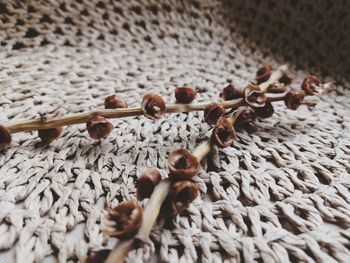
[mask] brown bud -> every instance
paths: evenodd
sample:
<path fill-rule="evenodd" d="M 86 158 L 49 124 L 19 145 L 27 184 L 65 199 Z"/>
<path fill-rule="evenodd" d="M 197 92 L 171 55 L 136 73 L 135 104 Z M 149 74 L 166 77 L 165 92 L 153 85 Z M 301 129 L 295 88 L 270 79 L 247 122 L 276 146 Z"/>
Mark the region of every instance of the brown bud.
<path fill-rule="evenodd" d="M 272 116 L 274 112 L 274 109 L 271 103 L 269 102 L 267 102 L 264 107 L 256 108 L 254 108 L 255 112 L 255 115 L 260 118 L 268 118 Z"/>
<path fill-rule="evenodd" d="M 194 177 L 198 173 L 200 168 L 200 164 L 197 158 L 191 153 L 188 150 L 184 149 L 181 149 L 173 151 L 168 155 L 168 167 L 170 171 L 171 177 L 171 179 L 175 181 L 182 180 L 189 180 Z"/>
<path fill-rule="evenodd" d="M 232 124 L 225 117 L 221 117 L 216 124 L 215 128 L 213 130 L 212 135 L 212 139 L 215 144 L 222 148 L 230 146 L 232 144 L 236 137 L 235 135 L 235 131 Z"/>
<path fill-rule="evenodd" d="M 172 210 L 174 214 L 177 214 L 182 212 L 188 208 L 192 202 L 198 195 L 198 187 L 193 182 L 187 181 L 178 181 L 173 184 L 172 189 L 171 200 L 172 198 Z"/>
<path fill-rule="evenodd" d="M 214 102 L 212 103 L 211 103 L 205 108 L 204 113 L 204 120 L 210 125 L 215 125 L 219 118 L 223 116 L 225 112 L 225 110 L 222 106 L 215 102 Z"/>
<path fill-rule="evenodd" d="M 49 144 L 53 142 L 55 140 L 59 138 L 62 132 L 62 127 L 56 127 L 58 128 L 42 129 L 38 130 L 38 135 L 43 143 L 45 144 Z"/>
<path fill-rule="evenodd" d="M 239 87 L 233 84 L 229 84 L 229 85 L 225 87 L 220 95 L 221 98 L 225 100 L 231 100 L 235 99 L 242 98 L 244 97 L 243 90 Z"/>
<path fill-rule="evenodd" d="M 109 255 L 111 251 L 110 249 L 102 249 L 102 250 L 90 252 L 88 256 L 83 262 L 84 263 L 101 263 L 105 262 L 105 261 Z"/>
<path fill-rule="evenodd" d="M 256 74 L 256 78 L 257 84 L 259 84 L 268 80 L 271 75 L 272 67 L 269 65 L 265 64 L 260 68 L 259 69 Z"/>
<path fill-rule="evenodd" d="M 245 99 L 245 100 L 250 106 L 255 107 L 262 107 L 265 105 L 266 99 L 265 93 L 260 90 L 260 87 L 252 84 L 250 84 L 244 89 Z"/>
<path fill-rule="evenodd" d="M 107 138 L 113 129 L 114 128 L 112 123 L 105 119 L 104 117 L 96 115 L 94 115 L 88 119 L 87 124 L 87 130 L 92 139 L 103 139 Z"/>
<path fill-rule="evenodd" d="M 186 180 L 182 181 L 178 181 L 172 184 L 170 191 L 166 198 L 161 207 L 161 214 L 165 217 L 171 217 L 182 212 L 188 208 L 191 203 L 198 195 L 199 191 L 197 185 L 190 181 Z"/>
<path fill-rule="evenodd" d="M 320 91 L 322 85 L 320 80 L 315 76 L 313 75 L 311 75 L 307 77 L 303 80 L 301 87 L 304 91 L 306 95 L 314 95 Z"/>
<path fill-rule="evenodd" d="M 281 83 L 285 85 L 287 85 L 291 84 L 293 79 L 292 75 L 288 72 L 283 72 L 283 74 L 279 80 L 279 83 Z"/>
<path fill-rule="evenodd" d="M 143 218 L 142 213 L 142 209 L 139 204 L 135 201 L 127 201 L 120 204 L 116 207 L 108 210 L 108 214 L 106 215 L 106 219 L 104 222 L 102 230 L 107 235 L 121 239 L 125 239 L 131 237 L 137 233 L 142 223 Z"/>
<path fill-rule="evenodd" d="M 255 113 L 253 109 L 251 108 L 247 108 L 239 115 L 235 123 L 235 126 L 244 128 L 245 129 L 250 129 L 255 121 L 256 119 Z"/>
<path fill-rule="evenodd" d="M 192 102 L 195 98 L 197 92 L 193 89 L 190 87 L 176 87 L 175 92 L 176 101 L 179 103 L 182 103 L 187 104 Z"/>
<path fill-rule="evenodd" d="M 12 142 L 12 139 L 9 131 L 5 126 L 1 125 L 0 126 L 0 149 L 2 149 L 4 148 Z"/>
<path fill-rule="evenodd" d="M 141 108 L 145 116 L 146 117 L 153 120 L 158 119 L 164 114 L 166 110 L 166 106 L 164 101 L 163 98 L 158 95 L 151 93 L 144 95 L 141 106 Z"/>
<path fill-rule="evenodd" d="M 298 92 L 294 90 L 290 90 L 285 97 L 285 104 L 289 109 L 296 110 L 303 102 L 305 94 L 304 91 L 300 91 Z"/>
<path fill-rule="evenodd" d="M 141 174 L 138 180 L 136 185 L 137 187 L 137 196 L 138 200 L 142 200 L 146 198 L 149 198 L 153 192 L 155 187 L 159 182 L 161 178 L 161 175 L 158 169 L 153 167 L 145 167 L 141 170 Z"/>
<path fill-rule="evenodd" d="M 109 95 L 111 96 L 107 96 L 104 103 L 105 108 L 108 109 L 126 108 L 128 107 L 127 103 L 122 99 L 119 97 L 115 95 Z"/>
<path fill-rule="evenodd" d="M 268 93 L 283 93 L 287 91 L 287 87 L 284 84 L 280 83 L 274 83 L 269 85 L 266 91 Z"/>

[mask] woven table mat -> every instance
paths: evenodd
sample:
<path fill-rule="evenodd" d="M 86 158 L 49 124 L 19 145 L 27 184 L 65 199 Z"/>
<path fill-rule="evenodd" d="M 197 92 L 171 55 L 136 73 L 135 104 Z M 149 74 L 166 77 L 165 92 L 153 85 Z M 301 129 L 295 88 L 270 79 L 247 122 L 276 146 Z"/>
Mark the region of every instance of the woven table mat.
<path fill-rule="evenodd" d="M 105 96 L 117 93 L 131 106 L 138 106 L 144 93 L 151 91 L 161 94 L 166 102 L 174 102 L 174 86 L 188 85 L 202 89 L 195 101 L 200 102 L 218 100 L 221 89 L 230 82 L 243 86 L 253 79 L 257 68 L 263 63 L 270 63 L 274 68 L 289 61 L 295 79 L 291 87 L 298 88 L 307 72 L 312 71 L 334 81 L 337 91 L 312 98 L 318 104 L 311 112 L 306 106 L 292 112 L 277 102 L 273 117 L 258 122 L 256 132 L 237 131 L 237 140 L 232 147 L 221 149 L 214 148 L 195 181 L 199 186 L 201 194 L 186 211 L 169 222 L 156 225 L 147 245 L 129 253 L 128 262 L 254 262 L 350 262 L 350 155 L 349 54 L 349 1 L 282 1 L 105 1 L 54 1 L 1 1 L 0 6 L 0 123 L 5 124 L 29 118 L 44 116 L 48 118 L 102 107 Z M 155 122 L 139 117 L 112 120 L 115 128 L 109 139 L 96 143 L 88 135 L 83 124 L 65 128 L 61 139 L 46 147 L 41 146 L 36 132 L 16 134 L 10 148 L 0 154 L 0 262 L 74 262 L 82 260 L 89 251 L 113 246 L 116 241 L 103 236 L 99 228 L 104 209 L 135 197 L 135 184 L 139 169 L 147 165 L 159 167 L 163 175 L 167 174 L 166 156 L 169 151 L 183 147 L 192 150 L 204 139 L 209 128 L 203 121 L 202 113 L 193 112 L 186 114 L 169 114 Z"/>

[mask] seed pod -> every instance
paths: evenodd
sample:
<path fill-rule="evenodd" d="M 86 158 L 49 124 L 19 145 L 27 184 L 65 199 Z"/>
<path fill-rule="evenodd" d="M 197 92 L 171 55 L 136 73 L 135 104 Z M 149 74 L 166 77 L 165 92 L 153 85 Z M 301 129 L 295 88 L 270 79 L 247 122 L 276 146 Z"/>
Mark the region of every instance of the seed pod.
<path fill-rule="evenodd" d="M 176 87 L 175 92 L 176 101 L 179 103 L 183 103 L 186 104 L 190 103 L 195 99 L 197 92 L 193 89 L 190 87 Z"/>
<path fill-rule="evenodd" d="M 119 97 L 115 95 L 109 95 L 111 96 L 107 96 L 104 102 L 105 109 L 112 109 L 123 108 L 127 108 L 128 106 L 126 102 L 122 99 Z"/>
<path fill-rule="evenodd" d="M 236 128 L 237 127 L 241 127 L 245 129 L 251 129 L 252 126 L 256 119 L 255 113 L 253 109 L 251 108 L 247 108 L 239 115 L 235 123 Z"/>
<path fill-rule="evenodd" d="M 245 100 L 250 106 L 255 107 L 262 107 L 265 105 L 266 99 L 265 93 L 260 90 L 260 87 L 252 84 L 250 84 L 244 89 L 245 99 Z"/>
<path fill-rule="evenodd" d="M 112 123 L 105 119 L 104 117 L 96 115 L 94 115 L 88 119 L 87 124 L 87 130 L 91 138 L 96 139 L 103 139 L 107 138 L 113 129 L 114 128 Z"/>
<path fill-rule="evenodd" d="M 2 149 L 4 148 L 12 142 L 12 139 L 9 131 L 5 126 L 1 125 L 0 126 L 0 149 Z"/>
<path fill-rule="evenodd" d="M 198 173 L 200 168 L 200 164 L 197 158 L 191 153 L 188 150 L 184 149 L 180 149 L 178 150 L 172 151 L 168 156 L 168 167 L 170 171 L 170 178 L 175 181 L 184 180 L 189 180 L 194 177 Z"/>
<path fill-rule="evenodd" d="M 146 198 L 149 198 L 153 192 L 155 187 L 159 182 L 161 178 L 161 175 L 158 169 L 153 167 L 146 167 L 141 170 L 141 174 L 137 182 L 137 196 L 138 200 L 142 200 Z"/>
<path fill-rule="evenodd" d="M 280 83 L 274 83 L 269 85 L 266 91 L 268 93 L 283 93 L 287 91 L 287 87 L 284 84 Z"/>
<path fill-rule="evenodd" d="M 215 102 L 214 102 L 212 103 L 211 103 L 205 108 L 204 113 L 204 120 L 210 125 L 215 125 L 219 118 L 223 116 L 225 112 L 225 110 L 222 106 Z"/>
<path fill-rule="evenodd" d="M 225 87 L 220 95 L 221 98 L 225 100 L 231 100 L 241 98 L 245 97 L 244 96 L 242 88 L 239 87 L 233 84 L 229 84 L 229 85 Z"/>
<path fill-rule="evenodd" d="M 257 84 L 259 84 L 268 80 L 271 75 L 272 67 L 269 65 L 265 64 L 260 68 L 259 69 L 256 74 L 256 80 Z"/>
<path fill-rule="evenodd" d="M 215 144 L 222 148 L 230 146 L 236 138 L 235 131 L 232 124 L 225 117 L 221 117 L 218 121 L 212 133 L 212 139 Z"/>
<path fill-rule="evenodd" d="M 279 83 L 281 83 L 285 85 L 288 85 L 292 83 L 293 77 L 289 72 L 283 72 L 283 74 L 279 80 Z"/>
<path fill-rule="evenodd" d="M 104 222 L 103 223 L 102 231 L 107 235 L 121 239 L 126 239 L 131 237 L 137 233 L 142 223 L 143 218 L 142 213 L 142 209 L 139 204 L 135 201 L 127 201 L 120 204 L 116 207 L 112 209 L 109 209 Z"/>
<path fill-rule="evenodd" d="M 305 94 L 304 91 L 300 91 L 298 92 L 294 90 L 290 90 L 285 97 L 285 104 L 289 109 L 296 110 L 303 102 Z"/>
<path fill-rule="evenodd" d="M 151 93 L 144 95 L 141 105 L 141 108 L 145 116 L 146 117 L 152 120 L 158 119 L 164 114 L 166 110 L 166 106 L 164 101 L 163 98 L 155 94 Z"/>
<path fill-rule="evenodd" d="M 198 189 L 197 185 L 192 182 L 188 181 L 178 181 L 173 184 L 172 188 L 172 192 L 171 196 L 172 202 L 171 201 L 173 214 L 178 214 L 182 212 L 188 208 L 192 202 L 198 195 Z"/>
<path fill-rule="evenodd" d="M 255 115 L 260 118 L 268 118 L 272 116 L 274 112 L 274 109 L 271 103 L 267 102 L 264 107 L 256 108 L 254 108 L 255 111 Z"/>
<path fill-rule="evenodd" d="M 316 76 L 312 75 L 310 75 L 303 80 L 301 87 L 304 91 L 306 95 L 311 95 L 311 96 L 316 94 L 320 91 L 322 86 L 321 82 Z"/>
<path fill-rule="evenodd" d="M 84 263 L 101 263 L 105 262 L 105 261 L 109 255 L 111 251 L 110 249 L 102 249 L 102 250 L 90 252 L 89 253 L 88 257 L 82 262 Z"/>
<path fill-rule="evenodd" d="M 53 142 L 55 140 L 59 138 L 62 132 L 62 127 L 56 127 L 58 128 L 42 129 L 38 130 L 38 135 L 43 143 L 45 144 L 49 144 Z"/>

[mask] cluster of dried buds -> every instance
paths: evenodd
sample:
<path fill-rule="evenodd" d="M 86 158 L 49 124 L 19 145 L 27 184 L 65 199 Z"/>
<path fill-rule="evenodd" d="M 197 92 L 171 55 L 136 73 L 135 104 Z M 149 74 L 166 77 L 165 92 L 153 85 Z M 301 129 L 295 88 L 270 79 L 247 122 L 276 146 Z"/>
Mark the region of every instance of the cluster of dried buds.
<path fill-rule="evenodd" d="M 283 66 L 273 74 L 270 66 L 265 65 L 257 71 L 255 84 L 251 83 L 243 89 L 231 84 L 223 89 L 221 96 L 227 103 L 210 103 L 203 106 L 204 114 L 204 119 L 212 128 L 210 139 L 201 144 L 192 152 L 185 149 L 180 149 L 170 152 L 167 159 L 168 163 L 169 178 L 162 180 L 160 171 L 154 167 L 147 167 L 141 170 L 137 183 L 137 200 L 142 200 L 150 198 L 144 210 L 136 201 L 127 201 L 108 211 L 103 228 L 103 232 L 108 235 L 119 238 L 121 241 L 113 251 L 102 250 L 91 255 L 87 260 L 92 259 L 88 262 L 100 262 L 95 261 L 98 255 L 108 262 L 122 262 L 130 249 L 134 248 L 142 243 L 147 237 L 159 214 L 163 217 L 172 217 L 186 210 L 199 194 L 198 186 L 191 180 L 200 172 L 200 162 L 210 151 L 214 144 L 220 147 L 228 147 L 233 143 L 236 137 L 234 126 L 248 127 L 257 118 L 268 118 L 274 114 L 273 101 L 284 101 L 287 108 L 295 110 L 304 103 L 304 95 L 314 95 L 322 90 L 321 80 L 314 76 L 307 76 L 301 84 L 301 90 L 297 91 L 288 87 L 292 79 Z M 153 119 L 159 118 L 165 111 L 166 107 L 160 96 L 149 94 L 144 97 L 142 104 L 142 110 L 146 117 Z M 175 95 L 178 103 L 191 103 L 197 93 L 189 87 L 176 88 Z M 226 113 L 227 107 L 232 109 Z"/>
<path fill-rule="evenodd" d="M 128 251 L 146 240 L 159 214 L 167 217 L 171 217 L 186 210 L 199 193 L 198 187 L 192 180 L 200 171 L 200 162 L 210 151 L 213 145 L 223 148 L 232 145 L 236 138 L 235 127 L 250 128 L 257 118 L 267 118 L 273 115 L 274 111 L 272 103 L 276 101 L 284 101 L 288 109 L 296 110 L 301 104 L 309 104 L 304 101 L 305 94 L 311 96 L 321 92 L 324 88 L 320 80 L 314 76 L 309 76 L 304 79 L 299 90 L 289 88 L 292 79 L 284 65 L 273 71 L 270 65 L 264 65 L 257 71 L 255 83 L 250 83 L 243 89 L 234 84 L 230 84 L 224 88 L 220 95 L 223 101 L 197 104 L 193 103 L 196 96 L 196 91 L 190 87 L 177 87 L 175 91 L 176 104 L 166 105 L 162 97 L 156 94 L 150 93 L 143 96 L 140 108 L 128 108 L 127 102 L 115 95 L 108 96 L 104 103 L 105 109 L 101 109 L 50 120 L 43 118 L 5 126 L 0 125 L 0 148 L 5 147 L 11 143 L 11 133 L 38 130 L 38 134 L 44 144 L 51 143 L 61 135 L 63 126 L 84 123 L 91 138 L 98 140 L 107 138 L 115 126 L 107 118 L 117 118 L 142 115 L 152 120 L 159 119 L 163 114 L 167 113 L 197 111 L 204 111 L 204 119 L 212 128 L 210 139 L 200 145 L 192 152 L 185 149 L 180 149 L 170 152 L 167 159 L 168 163 L 169 178 L 161 179 L 160 171 L 154 167 L 147 167 L 142 170 L 137 182 L 137 200 L 149 199 L 144 210 L 134 199 L 120 204 L 116 208 L 109 209 L 103 223 L 103 233 L 121 240 L 113 251 L 103 250 L 91 254 L 86 258 L 85 262 L 122 262 Z"/>

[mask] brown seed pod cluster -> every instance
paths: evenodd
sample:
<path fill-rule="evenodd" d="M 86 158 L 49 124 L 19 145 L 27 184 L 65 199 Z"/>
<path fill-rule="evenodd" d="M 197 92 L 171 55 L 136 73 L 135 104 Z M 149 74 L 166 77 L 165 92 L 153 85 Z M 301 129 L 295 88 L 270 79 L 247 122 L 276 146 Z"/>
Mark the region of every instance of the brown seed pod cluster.
<path fill-rule="evenodd" d="M 160 171 L 156 168 L 152 167 L 146 167 L 141 170 L 141 174 L 139 178 L 138 179 L 136 187 L 137 187 L 137 196 L 138 200 L 142 200 L 146 198 L 149 198 L 153 192 L 153 191 L 156 186 L 160 181 L 161 177 Z"/>
<path fill-rule="evenodd" d="M 9 145 L 12 141 L 12 138 L 10 133 L 7 128 L 2 125 L 0 125 L 0 149 L 2 149 Z"/>
<path fill-rule="evenodd" d="M 218 120 L 224 115 L 225 111 L 225 110 L 222 106 L 215 102 L 211 103 L 204 109 L 204 120 L 210 125 L 215 125 Z"/>
<path fill-rule="evenodd" d="M 162 97 L 153 93 L 149 93 L 144 96 L 142 100 L 141 107 L 145 117 L 154 120 L 158 119 L 165 113 L 166 107 L 165 103 Z"/>
<path fill-rule="evenodd" d="M 198 174 L 200 168 L 200 164 L 198 160 L 192 153 L 185 149 L 181 149 L 173 151 L 168 155 L 168 167 L 170 172 L 170 176 L 172 180 L 176 181 L 183 180 L 189 180 L 193 178 L 194 176 Z"/>
<path fill-rule="evenodd" d="M 242 88 L 239 87 L 234 84 L 230 84 L 224 88 L 222 92 L 221 94 L 220 92 L 220 97 L 225 100 L 232 100 L 237 99 L 245 97 L 244 96 Z"/>
<path fill-rule="evenodd" d="M 122 99 L 116 95 L 109 95 L 111 96 L 107 96 L 104 102 L 105 109 L 112 109 L 123 108 L 127 108 L 128 106 L 126 102 Z"/>
<path fill-rule="evenodd" d="M 215 144 L 222 148 L 230 146 L 236 138 L 235 131 L 233 127 L 232 123 L 229 122 L 227 118 L 223 117 L 221 117 L 217 122 L 213 130 L 212 135 L 212 139 Z"/>
<path fill-rule="evenodd" d="M 125 239 L 130 237 L 137 233 L 142 223 L 143 218 L 142 215 L 142 209 L 139 204 L 135 201 L 127 201 L 120 204 L 116 207 L 108 210 L 108 213 L 105 219 L 104 225 L 102 231 L 109 236 L 116 237 L 120 239 Z"/>
<path fill-rule="evenodd" d="M 38 135 L 41 140 L 44 144 L 49 144 L 53 142 L 55 140 L 59 138 L 62 132 L 62 127 L 57 127 L 59 128 L 43 129 L 38 130 Z"/>
<path fill-rule="evenodd" d="M 259 68 L 256 74 L 256 80 L 257 84 L 259 84 L 266 81 L 270 78 L 272 71 L 272 67 L 270 65 L 266 64 L 265 64 L 260 68 Z"/>
<path fill-rule="evenodd" d="M 189 87 L 176 87 L 175 92 L 176 101 L 179 103 L 189 104 L 190 103 L 195 99 L 197 93 L 193 88 Z"/>
<path fill-rule="evenodd" d="M 113 129 L 113 124 L 103 117 L 98 115 L 93 115 L 95 116 L 90 117 L 87 122 L 86 125 L 87 130 L 91 138 L 98 140 L 107 138 Z"/>

